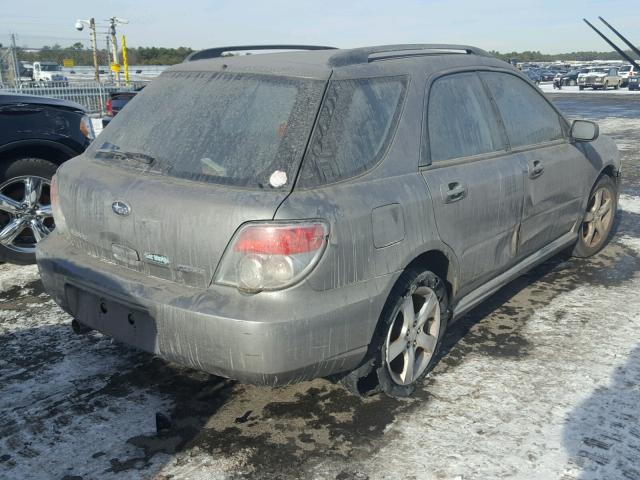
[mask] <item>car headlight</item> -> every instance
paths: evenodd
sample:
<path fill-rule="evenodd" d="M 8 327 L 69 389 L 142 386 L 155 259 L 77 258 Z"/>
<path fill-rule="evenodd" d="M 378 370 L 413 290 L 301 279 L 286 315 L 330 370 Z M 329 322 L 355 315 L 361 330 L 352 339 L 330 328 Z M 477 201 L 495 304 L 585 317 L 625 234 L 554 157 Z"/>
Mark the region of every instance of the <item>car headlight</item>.
<path fill-rule="evenodd" d="M 80 131 L 88 140 L 93 141 L 95 138 L 95 134 L 92 125 L 91 119 L 86 115 L 81 118 L 79 127 Z"/>
<path fill-rule="evenodd" d="M 602 83 L 604 79 L 601 77 L 597 77 L 596 79 L 595 77 L 595 82 L 600 83 Z"/>

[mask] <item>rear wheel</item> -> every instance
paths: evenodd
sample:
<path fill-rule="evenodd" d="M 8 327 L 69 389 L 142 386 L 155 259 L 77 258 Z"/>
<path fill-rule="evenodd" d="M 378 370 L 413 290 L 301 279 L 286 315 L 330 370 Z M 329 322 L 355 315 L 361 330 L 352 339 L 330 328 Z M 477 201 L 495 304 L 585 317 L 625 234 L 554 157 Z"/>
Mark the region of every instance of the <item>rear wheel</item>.
<path fill-rule="evenodd" d="M 588 257 L 597 253 L 605 246 L 611 232 L 613 225 L 617 208 L 617 189 L 614 182 L 611 177 L 604 174 L 596 183 L 591 192 L 583 221 L 580 227 L 577 243 L 574 247 L 572 254 L 577 257 Z"/>
<path fill-rule="evenodd" d="M 55 163 L 39 158 L 24 158 L 13 161 L 6 167 L 0 179 L 0 260 L 18 264 L 31 264 L 35 262 L 35 250 L 37 243 L 44 239 L 54 228 L 50 202 L 50 181 L 57 168 Z"/>
<path fill-rule="evenodd" d="M 356 370 L 342 380 L 349 390 L 360 395 L 366 393 L 366 388 L 370 388 L 374 391 L 382 391 L 391 397 L 400 398 L 410 396 L 435 364 L 436 358 L 447 323 L 448 297 L 444 282 L 431 271 L 407 270 L 391 291 L 384 308 L 371 346 L 369 368 Z"/>

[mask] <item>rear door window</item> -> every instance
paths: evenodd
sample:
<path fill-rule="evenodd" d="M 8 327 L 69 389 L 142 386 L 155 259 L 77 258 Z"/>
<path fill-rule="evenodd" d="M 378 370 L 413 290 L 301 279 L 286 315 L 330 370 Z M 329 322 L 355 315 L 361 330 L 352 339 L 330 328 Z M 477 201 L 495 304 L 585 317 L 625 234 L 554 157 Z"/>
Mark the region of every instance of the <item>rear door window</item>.
<path fill-rule="evenodd" d="M 306 188 L 332 183 L 364 173 L 378 162 L 386 150 L 399 116 L 400 108 L 406 85 L 406 76 L 345 80 L 335 80 L 330 82 L 300 176 L 299 185 Z"/>
<path fill-rule="evenodd" d="M 504 73 L 486 72 L 480 74 L 492 94 L 499 109 L 512 148 L 530 146 L 562 139 L 564 135 L 559 115 L 534 87 L 515 75 Z"/>
<path fill-rule="evenodd" d="M 506 150 L 504 140 L 494 108 L 489 99 L 481 82 L 476 73 L 461 73 L 442 77 L 433 83 L 430 90 L 427 117 L 428 133 L 431 161 L 436 162 Z"/>

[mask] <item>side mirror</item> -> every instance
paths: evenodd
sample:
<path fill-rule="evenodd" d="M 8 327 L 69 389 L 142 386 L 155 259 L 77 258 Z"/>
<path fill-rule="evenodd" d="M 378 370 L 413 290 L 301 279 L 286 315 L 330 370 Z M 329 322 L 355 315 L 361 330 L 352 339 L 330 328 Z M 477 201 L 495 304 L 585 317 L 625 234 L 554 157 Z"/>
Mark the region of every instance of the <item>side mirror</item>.
<path fill-rule="evenodd" d="M 597 123 L 589 121 L 583 120 L 574 120 L 571 127 L 570 135 L 572 140 L 578 142 L 588 142 L 593 141 L 598 138 L 599 134 L 599 127 Z"/>

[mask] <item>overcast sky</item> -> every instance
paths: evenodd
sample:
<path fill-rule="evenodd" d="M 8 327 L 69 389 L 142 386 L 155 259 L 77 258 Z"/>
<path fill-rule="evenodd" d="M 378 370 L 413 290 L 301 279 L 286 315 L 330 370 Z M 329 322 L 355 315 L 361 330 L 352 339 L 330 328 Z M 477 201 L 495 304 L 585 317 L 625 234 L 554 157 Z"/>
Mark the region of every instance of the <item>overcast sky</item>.
<path fill-rule="evenodd" d="M 76 19 L 94 17 L 100 22 L 114 15 L 128 19 L 130 23 L 119 28 L 127 35 L 127 45 L 204 48 L 210 46 L 279 43 L 319 44 L 346 47 L 393 43 L 451 43 L 472 44 L 488 50 L 510 51 L 539 50 L 546 54 L 583 50 L 612 50 L 582 22 L 583 16 L 596 22 L 599 14 L 640 45 L 640 0 L 569 0 L 520 2 L 515 0 L 394 0 L 326 0 L 322 1 L 290 0 L 252 1 L 197 0 L 193 1 L 139 0 L 103 0 L 99 2 L 83 0 L 36 0 L 22 1 L 0 0 L 0 42 L 8 44 L 9 33 L 16 33 L 18 45 L 36 47 L 57 43 L 64 46 L 88 39 L 88 31 L 78 32 L 73 28 Z"/>

